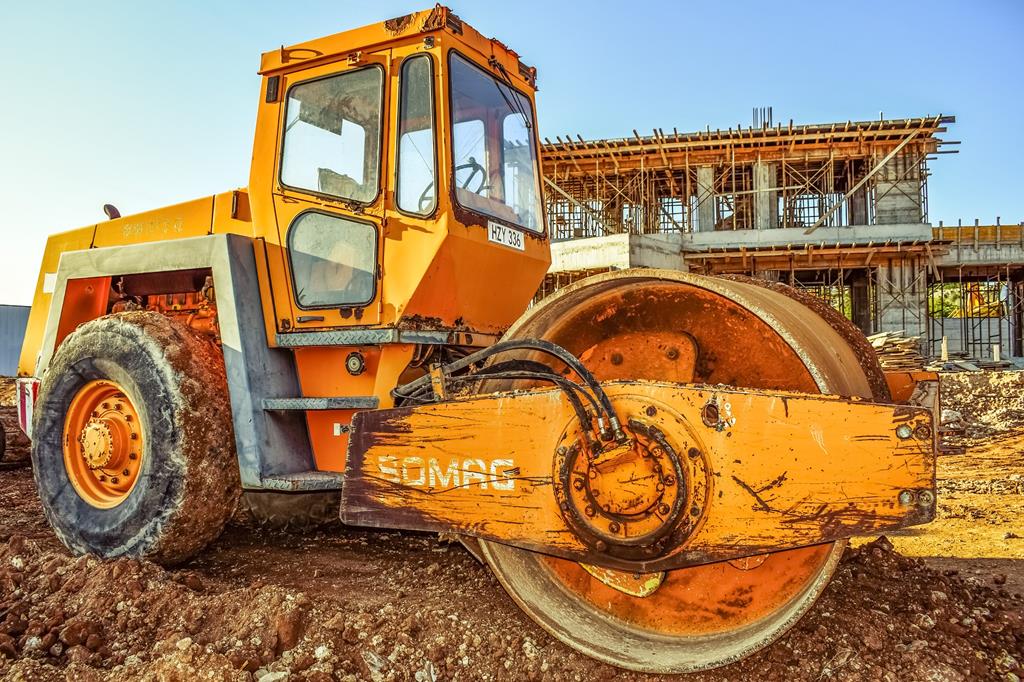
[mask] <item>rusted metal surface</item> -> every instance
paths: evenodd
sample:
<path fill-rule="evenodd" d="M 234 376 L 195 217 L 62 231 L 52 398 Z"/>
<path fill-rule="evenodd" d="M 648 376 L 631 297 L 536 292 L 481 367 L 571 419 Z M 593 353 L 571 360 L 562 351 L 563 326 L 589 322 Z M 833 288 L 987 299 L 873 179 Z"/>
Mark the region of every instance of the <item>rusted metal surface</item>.
<path fill-rule="evenodd" d="M 588 452 L 572 410 L 561 392 L 550 389 L 498 394 L 425 406 L 363 413 L 355 418 L 343 496 L 343 520 L 352 524 L 462 533 L 601 566 L 651 572 L 816 544 L 927 522 L 934 515 L 934 456 L 930 410 L 805 395 L 635 381 L 603 384 L 633 439 L 628 447 L 612 445 L 603 453 Z M 708 404 L 718 405 L 719 421 L 707 427 L 700 416 Z"/>
<path fill-rule="evenodd" d="M 921 384 L 925 382 L 934 383 L 935 399 L 937 408 L 937 396 L 939 376 L 936 372 L 918 371 L 900 371 L 896 372 L 885 372 L 884 377 L 894 402 L 901 403 L 911 403 L 914 396 Z M 926 405 L 922 401 L 911 404 Z"/>
<path fill-rule="evenodd" d="M 650 672 L 686 672 L 726 664 L 769 644 L 795 623 L 828 584 L 846 541 L 774 552 L 668 571 L 660 587 L 642 599 L 615 590 L 586 571 L 579 563 L 484 540 L 473 541 L 507 591 L 532 618 L 555 637 L 581 651 L 615 665 Z M 600 378 L 657 379 L 664 369 L 657 351 L 628 342 L 631 324 L 646 331 L 690 335 L 698 356 L 693 367 L 717 366 L 697 380 L 742 386 L 849 395 L 885 403 L 885 396 L 867 376 L 879 370 L 874 355 L 859 354 L 813 310 L 784 295 L 739 282 L 728 283 L 671 271 L 633 271 L 598 276 L 580 282 L 544 300 L 510 330 L 509 336 L 550 338 L 582 356 L 587 353 L 595 337 L 578 331 L 592 324 L 602 330 L 597 336 L 607 349 L 632 360 L 632 366 L 619 371 L 613 363 L 586 362 Z M 616 301 L 616 291 L 629 286 L 673 291 L 662 308 L 644 310 Z M 678 312 L 671 309 L 690 295 L 708 302 L 710 313 L 697 304 Z M 718 406 L 701 414 L 714 428 L 727 419 Z M 611 302 L 601 317 L 595 317 L 593 301 L 601 296 Z M 786 371 L 776 374 L 771 371 L 772 363 L 785 365 Z M 811 451 L 805 455 L 812 463 L 823 455 Z M 739 475 L 755 492 L 760 486 Z M 789 318 L 776 313 L 785 307 Z"/>
<path fill-rule="evenodd" d="M 674 375 L 682 377 L 692 371 L 690 382 L 800 391 L 872 398 L 875 394 L 861 367 L 860 358 L 843 338 L 825 319 L 783 294 L 746 283 L 674 271 L 638 269 L 592 277 L 550 296 L 510 329 L 506 338 L 545 338 L 578 355 L 600 380 L 645 378 L 662 381 L 665 363 L 644 340 L 645 335 L 674 336 L 695 351 L 692 355 L 680 350 Z M 619 366 L 613 362 L 616 351 L 626 361 Z M 668 344 L 661 351 L 667 355 L 673 349 Z M 692 367 L 683 365 L 692 357 Z"/>
<path fill-rule="evenodd" d="M 479 543 L 484 557 L 515 602 L 549 633 L 588 655 L 620 667 L 647 672 L 676 673 L 699 670 L 733 662 L 761 648 L 791 627 L 824 589 L 841 556 L 845 543 L 774 553 L 759 568 L 739 571 L 727 561 L 668 572 L 658 589 L 642 598 L 629 596 L 590 575 L 580 564 L 520 550 L 498 543 Z"/>
<path fill-rule="evenodd" d="M 619 571 L 581 563 L 579 566 L 604 585 L 629 596 L 643 598 L 653 594 L 663 585 L 667 572 L 645 573 Z"/>
<path fill-rule="evenodd" d="M 869 341 L 851 320 L 820 298 L 800 289 L 777 282 L 741 275 L 722 275 L 720 278 L 762 287 L 782 294 L 808 308 L 824 320 L 845 342 L 856 355 L 870 385 L 873 399 L 882 402 L 905 402 L 891 394 L 889 383 L 877 360 L 877 356 Z"/>

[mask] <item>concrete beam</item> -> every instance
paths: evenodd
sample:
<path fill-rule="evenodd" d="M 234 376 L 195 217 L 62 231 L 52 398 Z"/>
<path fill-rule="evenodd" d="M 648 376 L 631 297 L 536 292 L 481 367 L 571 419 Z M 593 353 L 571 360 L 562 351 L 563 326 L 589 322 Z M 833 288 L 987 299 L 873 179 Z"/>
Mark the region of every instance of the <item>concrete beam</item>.
<path fill-rule="evenodd" d="M 932 230 L 929 224 L 908 224 L 904 225 L 829 227 L 821 227 L 811 235 L 804 235 L 804 228 L 783 228 L 768 230 L 742 230 L 690 233 L 682 235 L 682 249 L 690 253 L 721 249 L 776 247 L 818 245 L 823 242 L 827 245 L 874 244 L 879 245 L 887 242 L 898 243 L 929 242 L 932 238 Z"/>
<path fill-rule="evenodd" d="M 777 228 L 779 223 L 777 191 L 770 189 L 778 186 L 777 177 L 777 164 L 758 160 L 753 166 L 754 212 L 755 228 L 760 230 Z"/>
<path fill-rule="evenodd" d="M 681 251 L 681 234 L 669 234 L 637 235 L 624 233 L 597 237 L 557 242 L 551 245 L 552 260 L 549 272 L 568 272 L 597 269 L 643 267 L 687 270 Z"/>
<path fill-rule="evenodd" d="M 959 247 L 954 243 L 945 246 L 947 253 L 936 257 L 936 265 L 941 268 L 950 268 L 962 266 L 968 267 L 975 266 L 998 266 L 1008 264 L 1024 265 L 1024 246 L 1017 244 L 980 244 L 976 247 L 971 243 L 963 243 Z"/>

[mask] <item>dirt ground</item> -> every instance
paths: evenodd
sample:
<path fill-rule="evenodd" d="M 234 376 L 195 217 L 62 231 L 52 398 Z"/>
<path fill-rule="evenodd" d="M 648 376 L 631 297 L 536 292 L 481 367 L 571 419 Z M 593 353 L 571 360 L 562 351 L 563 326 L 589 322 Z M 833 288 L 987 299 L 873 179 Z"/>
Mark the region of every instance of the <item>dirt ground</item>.
<path fill-rule="evenodd" d="M 555 641 L 519 611 L 490 574 L 461 547 L 429 535 L 356 530 L 334 525 L 306 534 L 266 531 L 240 518 L 197 560 L 173 571 L 135 560 L 104 561 L 68 555 L 44 522 L 29 467 L 0 468 L 0 679 L 9 680 L 347 680 L 643 680 L 660 678 L 621 671 L 586 658 Z M 1024 432 L 1014 417 L 977 435 L 968 429 L 966 454 L 941 457 L 939 521 L 849 548 L 833 580 L 811 612 L 774 645 L 738 663 L 682 680 L 1018 680 L 1024 676 Z"/>

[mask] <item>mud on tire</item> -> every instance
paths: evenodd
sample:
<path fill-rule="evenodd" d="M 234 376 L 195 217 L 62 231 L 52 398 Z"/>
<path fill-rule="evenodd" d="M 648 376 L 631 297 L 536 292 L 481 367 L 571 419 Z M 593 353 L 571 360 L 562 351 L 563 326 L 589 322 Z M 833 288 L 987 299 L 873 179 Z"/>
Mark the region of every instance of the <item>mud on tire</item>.
<path fill-rule="evenodd" d="M 75 552 L 96 554 L 104 557 L 139 556 L 169 565 L 189 558 L 218 536 L 236 506 L 240 485 L 223 357 L 215 344 L 162 315 L 144 310 L 111 315 L 83 324 L 63 342 L 54 355 L 42 383 L 34 418 L 32 456 L 35 477 L 46 517 L 63 543 Z M 118 383 L 136 408 L 145 437 L 137 482 L 123 501 L 110 508 L 99 508 L 86 502 L 72 486 L 64 461 L 62 440 L 66 416 L 72 399 L 85 384 L 100 378 Z"/>

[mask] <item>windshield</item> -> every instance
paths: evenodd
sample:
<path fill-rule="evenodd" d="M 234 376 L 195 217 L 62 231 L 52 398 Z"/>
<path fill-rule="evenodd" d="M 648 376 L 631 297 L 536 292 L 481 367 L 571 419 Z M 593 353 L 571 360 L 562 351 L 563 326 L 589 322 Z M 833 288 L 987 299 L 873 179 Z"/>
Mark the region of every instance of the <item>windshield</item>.
<path fill-rule="evenodd" d="M 535 139 L 536 131 L 530 99 L 453 52 L 450 56 L 450 72 L 452 100 L 454 180 L 455 196 L 459 204 L 468 209 L 539 233 L 543 228 Z"/>
<path fill-rule="evenodd" d="M 369 67 L 296 85 L 288 93 L 281 176 L 282 182 L 287 186 L 365 203 L 372 202 L 378 194 L 380 155 L 380 132 L 382 105 L 383 70 L 378 67 Z"/>

